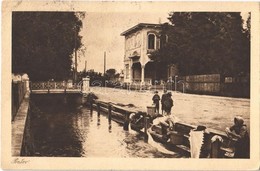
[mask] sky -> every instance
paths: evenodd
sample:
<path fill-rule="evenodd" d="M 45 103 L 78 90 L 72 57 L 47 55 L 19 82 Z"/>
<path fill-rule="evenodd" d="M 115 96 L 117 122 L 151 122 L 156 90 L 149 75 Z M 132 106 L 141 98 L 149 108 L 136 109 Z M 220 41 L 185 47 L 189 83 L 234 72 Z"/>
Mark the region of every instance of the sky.
<path fill-rule="evenodd" d="M 104 52 L 106 52 L 106 69 L 114 68 L 119 72 L 124 66 L 123 62 L 124 54 L 124 36 L 120 36 L 121 33 L 130 28 L 140 23 L 152 23 L 167 22 L 167 19 L 169 11 L 163 11 L 161 12 L 152 13 L 144 12 L 135 13 L 127 12 L 110 12 L 100 13 L 94 12 L 86 13 L 86 17 L 83 21 L 83 27 L 80 33 L 83 37 L 82 38 L 82 42 L 86 48 L 85 54 L 80 56 L 78 67 L 78 71 L 83 70 L 85 66 L 85 59 L 87 62 L 87 70 L 92 69 L 99 72 L 103 73 L 104 69 Z"/>
<path fill-rule="evenodd" d="M 123 69 L 124 65 L 123 61 L 124 55 L 124 36 L 120 36 L 121 33 L 130 28 L 140 23 L 151 23 L 158 24 L 159 22 L 163 23 L 168 21 L 167 17 L 172 10 L 166 9 L 164 11 L 148 12 L 97 12 L 87 12 L 85 17 L 83 21 L 83 27 L 80 33 L 82 37 L 82 42 L 85 48 L 85 54 L 78 53 L 79 60 L 78 61 L 78 71 L 82 71 L 85 67 L 85 60 L 87 64 L 86 66 L 87 70 L 94 69 L 95 71 L 103 73 L 104 69 L 104 52 L 106 52 L 106 70 L 112 68 L 116 69 L 117 72 L 119 72 Z M 247 19 L 247 14 L 243 13 L 242 15 L 243 19 Z"/>

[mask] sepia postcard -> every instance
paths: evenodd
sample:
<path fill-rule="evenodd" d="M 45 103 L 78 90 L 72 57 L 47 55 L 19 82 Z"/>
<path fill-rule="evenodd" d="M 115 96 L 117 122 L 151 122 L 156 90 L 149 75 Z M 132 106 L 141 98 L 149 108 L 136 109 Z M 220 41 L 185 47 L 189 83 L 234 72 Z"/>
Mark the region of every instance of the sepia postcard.
<path fill-rule="evenodd" d="M 2 1 L 2 49 L 1 136 L 1 169 L 84 170 L 258 170 L 260 165 L 259 150 L 259 39 L 260 24 L 259 2 L 195 2 L 147 1 Z"/>

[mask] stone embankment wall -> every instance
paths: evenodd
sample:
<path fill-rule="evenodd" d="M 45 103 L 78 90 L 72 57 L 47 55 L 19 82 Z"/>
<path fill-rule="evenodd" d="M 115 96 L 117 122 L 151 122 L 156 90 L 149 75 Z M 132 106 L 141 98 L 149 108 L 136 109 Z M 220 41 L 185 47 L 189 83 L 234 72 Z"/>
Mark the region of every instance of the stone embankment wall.
<path fill-rule="evenodd" d="M 34 143 L 32 143 L 33 140 L 30 133 L 30 117 L 29 100 L 30 94 L 31 93 L 27 92 L 23 100 L 13 121 L 12 122 L 12 142 L 11 140 L 12 148 L 12 156 L 27 156 L 33 153 L 33 148 L 30 146 Z"/>

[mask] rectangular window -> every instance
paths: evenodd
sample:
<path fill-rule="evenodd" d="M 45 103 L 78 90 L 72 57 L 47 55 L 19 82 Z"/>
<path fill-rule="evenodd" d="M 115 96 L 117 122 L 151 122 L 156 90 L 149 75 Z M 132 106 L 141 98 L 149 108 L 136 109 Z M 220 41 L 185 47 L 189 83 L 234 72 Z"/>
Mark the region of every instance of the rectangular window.
<path fill-rule="evenodd" d="M 153 34 L 149 34 L 148 37 L 148 49 L 155 49 L 155 35 Z"/>

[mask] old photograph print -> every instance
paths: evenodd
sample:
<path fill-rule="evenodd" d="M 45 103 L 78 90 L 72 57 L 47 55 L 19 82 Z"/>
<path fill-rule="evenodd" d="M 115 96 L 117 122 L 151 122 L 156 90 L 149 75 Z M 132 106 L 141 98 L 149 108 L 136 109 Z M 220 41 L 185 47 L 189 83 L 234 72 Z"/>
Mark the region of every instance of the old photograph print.
<path fill-rule="evenodd" d="M 12 124 L 20 127 L 13 127 L 12 133 L 12 155 L 17 156 L 70 157 L 114 157 L 149 158 L 250 158 L 250 149 L 250 111 L 250 21 L 251 17 L 250 12 L 185 12 L 163 11 L 159 13 L 141 13 L 137 15 L 130 13 L 110 12 L 106 13 L 70 12 L 36 12 L 12 12 Z"/>
<path fill-rule="evenodd" d="M 3 116 L 3 123 L 9 127 L 2 127 L 10 137 L 10 141 L 3 142 L 3 148 L 7 158 L 2 160 L 6 168 L 37 169 L 147 169 L 202 169 L 216 167 L 229 169 L 234 168 L 255 168 L 257 158 L 256 151 L 260 149 L 256 144 L 259 133 L 256 133 L 259 115 L 256 109 L 259 104 L 256 90 L 259 80 L 256 70 L 256 61 L 257 55 L 255 51 L 257 19 L 253 4 L 246 10 L 239 4 L 234 5 L 234 9 L 213 10 L 212 4 L 207 8 L 191 9 L 172 5 L 179 3 L 153 2 L 126 2 L 60 3 L 38 3 L 35 10 L 25 7 L 23 2 L 10 11 L 10 29 L 3 27 L 5 31 L 9 29 L 10 53 L 9 61 L 3 58 L 3 69 L 10 73 L 9 85 L 10 92 L 4 92 L 3 98 L 10 97 L 9 117 Z M 4 13 L 4 21 L 7 21 L 8 13 Z M 62 11 L 57 4 L 65 7 Z M 11 66 L 7 71 L 8 62 Z M 47 8 L 52 4 L 54 8 Z M 178 160 L 179 165 L 174 166 Z M 236 166 L 237 161 L 242 161 Z"/>

